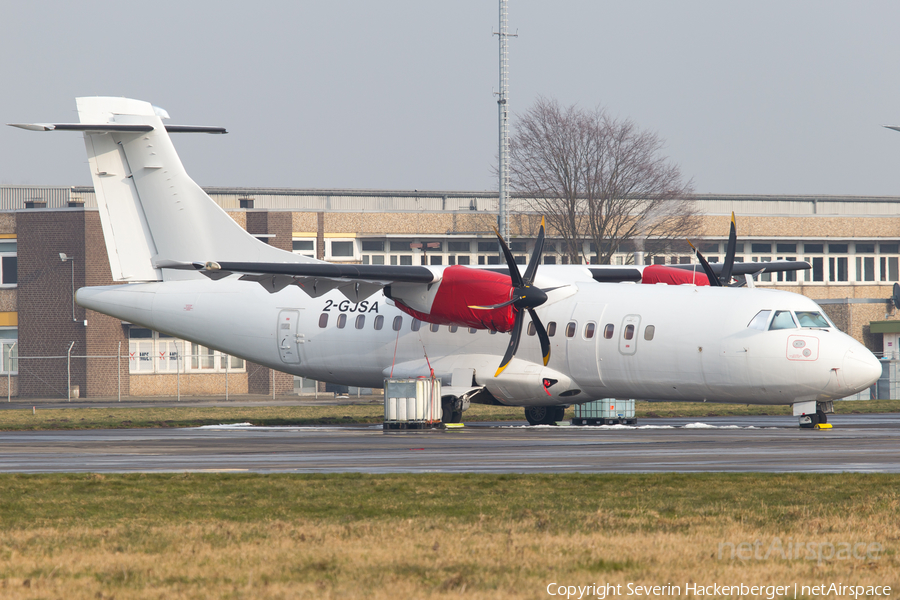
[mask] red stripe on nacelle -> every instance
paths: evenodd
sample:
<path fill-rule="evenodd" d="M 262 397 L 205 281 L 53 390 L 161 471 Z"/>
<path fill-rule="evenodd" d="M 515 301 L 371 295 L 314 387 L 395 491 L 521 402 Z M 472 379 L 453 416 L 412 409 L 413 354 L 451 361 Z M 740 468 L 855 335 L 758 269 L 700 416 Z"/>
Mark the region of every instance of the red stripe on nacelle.
<path fill-rule="evenodd" d="M 646 284 L 665 283 L 671 285 L 690 284 L 694 284 L 698 286 L 708 286 L 709 282 L 708 278 L 699 266 L 697 271 L 681 269 L 659 265 L 651 265 L 643 268 L 642 279 L 642 283 Z"/>
<path fill-rule="evenodd" d="M 454 325 L 505 332 L 510 331 L 513 327 L 516 309 L 512 305 L 497 309 L 488 310 L 468 308 L 472 306 L 490 306 L 509 301 L 513 290 L 510 277 L 500 274 L 456 265 L 446 268 L 443 273 L 430 313 L 426 314 L 415 310 L 404 304 L 401 298 L 395 298 L 396 305 L 405 312 L 422 321 L 442 325 Z"/>

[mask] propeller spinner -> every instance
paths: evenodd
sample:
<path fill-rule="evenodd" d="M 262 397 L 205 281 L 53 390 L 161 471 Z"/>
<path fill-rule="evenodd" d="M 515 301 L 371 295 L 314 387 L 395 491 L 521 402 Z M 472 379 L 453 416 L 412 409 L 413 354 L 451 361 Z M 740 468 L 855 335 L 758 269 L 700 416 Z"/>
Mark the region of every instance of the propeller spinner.
<path fill-rule="evenodd" d="M 501 235 L 495 230 L 509 270 L 513 292 L 511 298 L 506 302 L 490 306 L 473 306 L 469 308 L 486 310 L 497 309 L 511 305 L 516 309 L 515 318 L 508 347 L 495 376 L 499 376 L 515 355 L 520 341 L 526 310 L 530 316 L 540 341 L 544 366 L 548 364 L 550 353 L 550 341 L 545 328 L 534 309 L 546 302 L 548 298 L 545 290 L 533 286 L 536 271 L 542 255 L 545 231 L 543 217 L 533 251 L 524 275 L 522 276 L 511 252 Z"/>

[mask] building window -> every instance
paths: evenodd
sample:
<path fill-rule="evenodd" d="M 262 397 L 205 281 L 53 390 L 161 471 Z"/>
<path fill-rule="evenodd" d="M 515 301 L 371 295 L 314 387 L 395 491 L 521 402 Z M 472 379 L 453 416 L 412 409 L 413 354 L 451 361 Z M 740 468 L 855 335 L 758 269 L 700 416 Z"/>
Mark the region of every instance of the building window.
<path fill-rule="evenodd" d="M 361 243 L 361 248 L 363 252 L 384 252 L 384 241 L 364 240 Z"/>
<path fill-rule="evenodd" d="M 331 258 L 352 258 L 355 256 L 354 251 L 354 241 L 337 241 L 335 240 L 330 243 Z"/>
<path fill-rule="evenodd" d="M 0 243 L 0 285 L 5 286 L 17 286 L 17 242 L 14 240 L 2 240 Z"/>
<path fill-rule="evenodd" d="M 14 375 L 18 373 L 18 347 L 17 345 L 18 331 L 16 327 L 5 327 L 0 329 L 0 347 L 2 347 L 2 365 L 0 365 L 0 372 L 4 375 Z"/>
<path fill-rule="evenodd" d="M 294 253 L 313 258 L 316 258 L 316 240 L 307 238 L 294 238 L 292 241 L 292 251 Z"/>
<path fill-rule="evenodd" d="M 848 281 L 848 276 L 847 272 L 848 264 L 848 257 L 829 257 L 828 261 L 829 265 L 829 281 L 834 282 L 838 281 L 843 282 Z"/>
<path fill-rule="evenodd" d="M 234 372 L 242 372 L 246 370 L 244 360 L 195 343 L 186 342 L 158 332 L 143 328 L 131 327 L 129 333 L 129 373 L 134 374 L 173 373 L 194 371 L 215 373 Z"/>

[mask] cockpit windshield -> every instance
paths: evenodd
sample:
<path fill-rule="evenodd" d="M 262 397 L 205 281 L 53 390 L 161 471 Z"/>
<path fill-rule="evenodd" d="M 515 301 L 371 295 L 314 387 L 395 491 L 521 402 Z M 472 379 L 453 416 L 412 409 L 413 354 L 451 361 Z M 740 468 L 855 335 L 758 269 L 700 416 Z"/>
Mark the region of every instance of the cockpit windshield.
<path fill-rule="evenodd" d="M 775 314 L 769 327 L 769 330 L 790 329 L 798 328 L 790 311 L 784 310 L 779 311 L 775 311 Z"/>
<path fill-rule="evenodd" d="M 788 310 L 760 310 L 748 324 L 748 328 L 762 330 L 760 331 L 772 330 L 795 329 L 799 327 L 804 328 L 833 328 L 834 326 L 824 313 L 817 311 L 797 311 L 793 312 Z"/>
<path fill-rule="evenodd" d="M 796 315 L 801 327 L 807 327 L 811 328 L 815 327 L 820 328 L 829 328 L 831 325 L 821 312 L 814 311 L 797 311 Z"/>

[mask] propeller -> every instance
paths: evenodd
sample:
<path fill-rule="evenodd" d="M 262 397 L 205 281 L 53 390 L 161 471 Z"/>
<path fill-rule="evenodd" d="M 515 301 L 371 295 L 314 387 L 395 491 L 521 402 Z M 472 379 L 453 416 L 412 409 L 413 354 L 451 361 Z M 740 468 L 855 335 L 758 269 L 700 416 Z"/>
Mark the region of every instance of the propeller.
<path fill-rule="evenodd" d="M 545 232 L 545 225 L 543 217 L 533 251 L 524 275 L 521 275 L 512 253 L 501 235 L 495 230 L 509 270 L 513 292 L 509 301 L 490 306 L 470 306 L 470 308 L 488 310 L 502 308 L 511 305 L 516 309 L 514 322 L 508 347 L 495 376 L 499 376 L 511 361 L 517 351 L 521 336 L 526 311 L 530 315 L 540 342 L 544 366 L 548 364 L 550 353 L 550 340 L 545 328 L 534 309 L 546 302 L 548 298 L 545 290 L 533 286 L 536 271 L 542 255 Z"/>
<path fill-rule="evenodd" d="M 732 212 L 729 239 L 727 244 L 725 257 L 720 275 L 717 276 L 706 259 L 699 250 L 688 240 L 689 244 L 695 253 L 709 280 L 710 286 L 724 286 L 730 283 L 732 276 L 736 247 L 736 228 L 734 212 Z"/>

